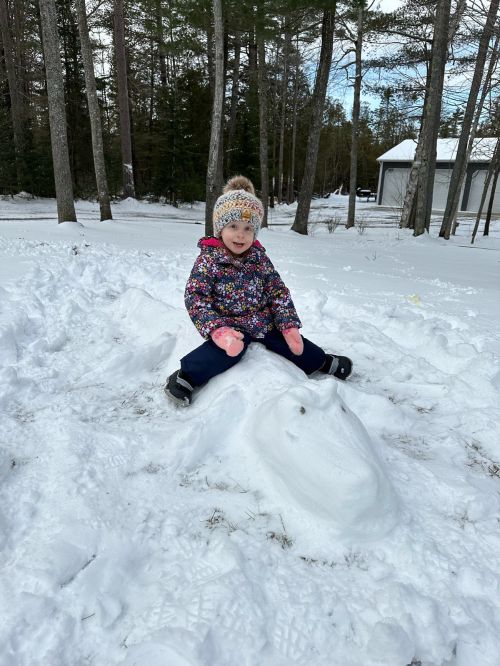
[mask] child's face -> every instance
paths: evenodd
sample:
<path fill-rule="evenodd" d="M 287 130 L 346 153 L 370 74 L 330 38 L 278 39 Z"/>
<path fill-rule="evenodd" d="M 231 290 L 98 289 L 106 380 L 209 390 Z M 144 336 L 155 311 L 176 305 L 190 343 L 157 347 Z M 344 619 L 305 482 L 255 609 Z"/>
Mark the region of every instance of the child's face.
<path fill-rule="evenodd" d="M 240 255 L 247 251 L 252 245 L 254 238 L 254 231 L 252 226 L 248 223 L 240 220 L 236 222 L 232 222 L 228 224 L 222 229 L 221 236 L 224 245 L 235 255 Z"/>

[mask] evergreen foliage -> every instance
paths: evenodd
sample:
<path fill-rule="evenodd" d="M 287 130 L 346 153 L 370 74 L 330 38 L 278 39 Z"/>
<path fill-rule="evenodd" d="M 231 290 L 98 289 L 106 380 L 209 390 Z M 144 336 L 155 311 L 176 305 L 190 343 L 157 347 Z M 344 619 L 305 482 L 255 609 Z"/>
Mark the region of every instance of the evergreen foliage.
<path fill-rule="evenodd" d="M 135 189 L 137 195 L 177 204 L 205 199 L 214 75 L 213 22 L 211 0 L 124 0 L 125 34 Z M 264 38 L 266 47 L 268 168 L 270 188 L 279 199 L 293 201 L 301 185 L 305 163 L 323 10 L 332 5 L 323 1 L 269 0 L 258 5 L 227 0 L 223 4 L 225 82 L 223 160 L 224 178 L 239 171 L 250 177 L 261 191 L 259 102 L 257 78 L 256 31 Z M 418 136 L 431 49 L 435 3 L 407 3 L 392 15 L 371 11 L 367 35 L 358 136 L 357 180 L 362 188 L 377 189 L 378 156 L 403 139 Z M 51 151 L 46 84 L 37 0 L 0 0 L 6 3 L 22 102 L 24 189 L 37 196 L 55 196 Z M 347 193 L 349 184 L 352 104 L 346 74 L 351 66 L 349 24 L 356 6 L 350 1 L 338 5 L 339 28 L 336 34 L 335 53 L 320 138 L 314 192 L 321 197 L 342 187 Z M 96 191 L 84 73 L 73 0 L 56 0 L 71 170 L 75 197 L 96 198 Z M 103 138 L 109 191 L 114 198 L 123 194 L 116 70 L 113 41 L 113 0 L 87 0 L 86 4 L 95 65 L 96 82 L 102 116 Z M 9 87 L 0 32 L 0 194 L 12 194 L 18 190 Z M 449 67 L 460 76 L 474 68 L 473 43 L 480 31 L 477 25 L 459 24 L 453 38 Z M 463 118 L 463 97 L 449 84 L 444 93 L 440 136 L 458 136 Z"/>

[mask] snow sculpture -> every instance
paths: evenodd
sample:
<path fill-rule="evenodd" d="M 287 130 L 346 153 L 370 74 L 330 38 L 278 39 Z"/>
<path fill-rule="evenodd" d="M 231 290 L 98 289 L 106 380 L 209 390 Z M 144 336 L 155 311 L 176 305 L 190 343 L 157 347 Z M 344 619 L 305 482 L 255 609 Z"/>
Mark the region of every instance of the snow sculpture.
<path fill-rule="evenodd" d="M 336 384 L 328 391 L 323 380 L 320 386 L 296 386 L 273 398 L 260 407 L 256 434 L 260 455 L 274 484 L 290 506 L 303 512 L 304 509 L 341 530 L 347 535 L 359 538 L 377 538 L 386 534 L 395 524 L 397 517 L 397 503 L 395 495 L 367 432 L 361 422 L 344 404 L 336 392 Z"/>

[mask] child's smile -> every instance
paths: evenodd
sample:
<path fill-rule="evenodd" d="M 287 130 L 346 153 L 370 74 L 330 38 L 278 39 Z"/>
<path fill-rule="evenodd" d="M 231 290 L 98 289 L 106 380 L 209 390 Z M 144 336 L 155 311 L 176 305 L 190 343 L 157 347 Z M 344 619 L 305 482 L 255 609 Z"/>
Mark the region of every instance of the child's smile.
<path fill-rule="evenodd" d="M 232 222 L 224 227 L 221 233 L 221 237 L 224 244 L 231 253 L 236 255 L 240 255 L 247 251 L 251 246 L 254 239 L 254 231 L 252 226 L 246 222 L 239 220 L 241 221 Z"/>

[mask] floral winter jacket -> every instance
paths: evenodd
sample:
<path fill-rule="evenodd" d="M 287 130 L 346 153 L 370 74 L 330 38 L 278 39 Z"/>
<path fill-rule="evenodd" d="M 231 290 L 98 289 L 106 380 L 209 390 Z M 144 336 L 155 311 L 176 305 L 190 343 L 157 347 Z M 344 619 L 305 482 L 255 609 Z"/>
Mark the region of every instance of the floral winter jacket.
<path fill-rule="evenodd" d="M 197 242 L 201 251 L 194 265 L 185 289 L 185 304 L 191 319 L 202 336 L 206 339 L 217 328 L 228 326 L 250 334 L 253 338 L 261 338 L 274 327 L 280 330 L 301 326 L 290 293 L 259 242 L 255 241 L 244 257 L 236 258 L 231 255 L 219 239 L 206 237 Z"/>

